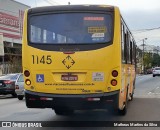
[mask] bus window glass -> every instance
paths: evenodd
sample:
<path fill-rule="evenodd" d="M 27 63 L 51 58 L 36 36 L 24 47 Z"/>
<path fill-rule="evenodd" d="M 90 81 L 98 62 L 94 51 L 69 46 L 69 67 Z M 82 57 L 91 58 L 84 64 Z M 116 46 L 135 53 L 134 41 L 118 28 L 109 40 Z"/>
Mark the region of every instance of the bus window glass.
<path fill-rule="evenodd" d="M 133 42 L 133 51 L 132 55 L 133 53 L 132 59 L 132 63 L 135 64 L 135 63 L 136 57 L 135 59 L 136 55 L 136 52 L 135 54 L 136 50 L 135 42 Z"/>
<path fill-rule="evenodd" d="M 127 48 L 128 53 L 126 54 L 128 54 L 127 59 L 128 57 L 128 62 L 130 65 L 131 61 L 131 55 L 130 57 L 131 53 L 130 48 L 131 50 L 130 41 L 130 36 L 128 32 L 128 39 L 127 43 L 128 49 Z"/>
<path fill-rule="evenodd" d="M 124 33 L 124 42 L 125 40 L 124 45 L 124 58 L 126 65 L 127 63 L 127 54 L 128 56 L 127 49 L 128 49 L 127 46 L 127 35 L 128 34 Z"/>
<path fill-rule="evenodd" d="M 132 57 L 133 59 L 132 55 L 133 57 L 133 49 L 132 45 L 133 43 L 131 39 L 130 44 L 130 61 L 132 65 L 133 62 Z"/>
<path fill-rule="evenodd" d="M 112 15 L 108 14 L 104 14 L 86 13 L 66 13 L 64 14 L 54 14 L 34 15 L 29 17 L 29 41 L 32 43 L 37 44 L 35 43 L 42 44 L 85 44 L 104 43 L 108 43 L 112 41 L 113 33 L 113 24 Z"/>
<path fill-rule="evenodd" d="M 125 52 L 124 51 L 125 47 L 124 43 L 125 45 L 124 36 L 124 27 L 122 22 L 121 27 L 121 41 L 122 55 L 122 63 L 125 63 Z"/>

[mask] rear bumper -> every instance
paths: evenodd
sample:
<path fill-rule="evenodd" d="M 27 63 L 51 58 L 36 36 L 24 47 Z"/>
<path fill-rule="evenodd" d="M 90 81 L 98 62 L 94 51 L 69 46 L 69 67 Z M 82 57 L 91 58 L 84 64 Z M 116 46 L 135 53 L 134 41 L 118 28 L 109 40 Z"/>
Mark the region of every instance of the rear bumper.
<path fill-rule="evenodd" d="M 152 74 L 155 76 L 160 76 L 160 74 Z"/>
<path fill-rule="evenodd" d="M 101 109 L 106 108 L 111 105 L 108 104 L 114 105 L 114 107 L 118 107 L 119 95 L 119 91 L 116 91 L 108 93 L 94 94 L 88 94 L 70 95 L 64 95 L 52 94 L 48 94 L 33 92 L 25 90 L 26 106 L 29 108 L 59 108 L 59 107 L 63 108 L 67 107 L 67 108 L 79 110 L 82 109 Z M 96 99 L 97 100 L 92 100 L 92 99 Z M 45 100 L 46 99 L 48 100 Z"/>
<path fill-rule="evenodd" d="M 15 93 L 15 90 L 13 89 L 0 89 L 0 95 L 13 94 Z"/>
<path fill-rule="evenodd" d="M 24 95 L 24 90 L 15 90 L 16 94 L 19 95 Z"/>

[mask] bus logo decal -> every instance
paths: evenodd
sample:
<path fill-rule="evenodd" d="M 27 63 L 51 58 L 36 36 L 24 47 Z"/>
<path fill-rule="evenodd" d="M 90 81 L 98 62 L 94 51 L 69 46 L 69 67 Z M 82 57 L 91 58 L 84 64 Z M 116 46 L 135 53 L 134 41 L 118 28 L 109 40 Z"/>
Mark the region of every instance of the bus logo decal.
<path fill-rule="evenodd" d="M 44 82 L 44 74 L 37 74 L 36 77 L 36 82 L 42 82 L 40 83 Z"/>
<path fill-rule="evenodd" d="M 70 69 L 75 63 L 75 61 L 68 55 L 62 62 L 66 67 L 68 69 Z"/>

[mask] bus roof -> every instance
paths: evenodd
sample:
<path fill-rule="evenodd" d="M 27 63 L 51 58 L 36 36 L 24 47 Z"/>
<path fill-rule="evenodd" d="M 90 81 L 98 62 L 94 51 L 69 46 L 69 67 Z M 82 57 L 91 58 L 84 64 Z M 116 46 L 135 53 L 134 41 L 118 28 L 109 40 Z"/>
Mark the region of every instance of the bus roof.
<path fill-rule="evenodd" d="M 73 10 L 80 11 L 85 11 L 83 10 L 88 11 L 104 11 L 102 12 L 108 11 L 112 11 L 110 12 L 114 11 L 114 6 L 104 5 L 61 5 L 59 6 L 48 6 L 42 7 L 30 8 L 28 11 L 29 14 L 40 13 L 45 12 L 60 11 L 75 11 Z"/>

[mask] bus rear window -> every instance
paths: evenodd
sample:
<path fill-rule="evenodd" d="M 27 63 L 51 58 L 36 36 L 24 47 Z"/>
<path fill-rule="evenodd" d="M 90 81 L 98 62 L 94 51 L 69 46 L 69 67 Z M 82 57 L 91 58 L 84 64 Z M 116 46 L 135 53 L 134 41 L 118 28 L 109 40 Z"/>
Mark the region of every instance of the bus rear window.
<path fill-rule="evenodd" d="M 107 43 L 111 42 L 113 33 L 113 27 L 112 15 L 110 14 L 105 14 L 85 13 L 64 13 L 62 14 L 52 14 L 34 15 L 29 17 L 29 31 L 28 29 L 29 35 L 29 40 L 31 43 L 46 44 L 82 44 Z"/>

